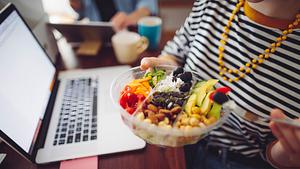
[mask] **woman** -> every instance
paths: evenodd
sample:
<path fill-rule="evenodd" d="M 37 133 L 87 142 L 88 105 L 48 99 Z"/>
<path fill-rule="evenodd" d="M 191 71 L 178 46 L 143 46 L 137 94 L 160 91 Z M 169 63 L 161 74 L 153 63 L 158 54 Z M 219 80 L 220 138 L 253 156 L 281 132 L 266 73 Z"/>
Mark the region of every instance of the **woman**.
<path fill-rule="evenodd" d="M 271 116 L 275 118 L 283 118 L 287 116 L 299 121 L 300 111 L 300 21 L 300 0 L 199 0 L 194 3 L 192 11 L 182 27 L 177 31 L 173 40 L 169 41 L 158 58 L 144 58 L 141 62 L 141 68 L 145 69 L 159 64 L 180 65 L 197 72 L 205 79 L 217 78 L 221 86 L 228 86 L 233 90 L 229 95 L 230 99 L 235 101 L 239 106 L 249 112 L 248 119 L 240 117 L 237 112 L 233 112 L 225 124 L 218 129 L 213 131 L 205 140 L 199 142 L 196 149 L 187 159 L 193 168 L 272 168 L 270 165 L 276 168 L 300 168 L 300 129 L 292 126 L 275 123 L 259 123 L 252 120 L 257 116 Z"/>
<path fill-rule="evenodd" d="M 131 25 L 135 25 L 139 19 L 145 16 L 154 15 L 158 14 L 158 7 L 157 0 L 70 0 L 70 4 L 73 9 L 79 14 L 80 19 L 87 17 L 91 21 L 111 21 L 115 30 L 119 31 Z"/>

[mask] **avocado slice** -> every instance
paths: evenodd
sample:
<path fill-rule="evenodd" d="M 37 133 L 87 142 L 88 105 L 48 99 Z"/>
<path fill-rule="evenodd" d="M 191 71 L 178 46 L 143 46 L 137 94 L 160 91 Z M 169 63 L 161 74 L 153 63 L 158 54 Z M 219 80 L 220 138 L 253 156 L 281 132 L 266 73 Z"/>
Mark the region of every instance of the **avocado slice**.
<path fill-rule="evenodd" d="M 185 112 L 189 114 L 190 116 L 192 113 L 192 107 L 195 107 L 197 99 L 197 95 L 196 94 L 192 94 L 189 98 L 185 106 Z"/>
<path fill-rule="evenodd" d="M 196 89 L 202 86 L 207 82 L 205 81 L 199 81 L 194 85 L 194 89 Z"/>
<path fill-rule="evenodd" d="M 220 118 L 221 108 L 222 110 L 222 105 L 215 102 L 214 102 L 212 107 L 210 111 L 209 111 L 207 115 L 208 115 L 208 118 L 213 117 L 214 117 L 218 120 Z"/>
<path fill-rule="evenodd" d="M 215 79 L 211 79 L 209 80 L 204 83 L 201 84 L 203 85 L 198 84 L 199 87 L 195 89 L 194 90 L 196 94 L 197 92 L 197 106 L 201 107 L 203 103 L 203 101 L 207 93 L 213 90 L 214 86 L 214 85 L 219 81 Z"/>
<path fill-rule="evenodd" d="M 211 101 L 209 97 L 210 95 L 213 91 L 211 91 L 207 93 L 200 108 L 201 110 L 201 114 L 202 114 L 206 115 L 210 110 L 213 102 Z"/>

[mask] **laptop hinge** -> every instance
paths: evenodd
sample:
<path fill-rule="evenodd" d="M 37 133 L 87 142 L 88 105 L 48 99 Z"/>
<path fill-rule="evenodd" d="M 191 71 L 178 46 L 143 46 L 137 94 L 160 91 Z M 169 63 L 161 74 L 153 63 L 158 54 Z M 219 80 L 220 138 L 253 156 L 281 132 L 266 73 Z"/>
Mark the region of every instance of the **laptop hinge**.
<path fill-rule="evenodd" d="M 38 135 L 38 137 L 35 145 L 33 155 L 34 153 L 33 159 L 35 159 L 38 149 L 44 147 L 45 142 L 47 133 L 51 118 L 53 110 L 56 97 L 58 91 L 59 83 L 60 85 L 60 80 L 55 80 L 55 83 L 54 83 L 52 92 L 50 97 L 49 102 L 47 106 L 45 115 L 42 121 L 42 125 Z M 57 79 L 56 77 L 55 79 Z"/>

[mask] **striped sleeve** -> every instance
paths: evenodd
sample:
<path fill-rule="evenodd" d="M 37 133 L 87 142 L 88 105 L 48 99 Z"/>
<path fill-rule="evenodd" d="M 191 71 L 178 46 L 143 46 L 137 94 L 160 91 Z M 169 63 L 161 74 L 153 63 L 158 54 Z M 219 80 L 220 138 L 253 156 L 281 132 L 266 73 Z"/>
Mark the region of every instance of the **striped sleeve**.
<path fill-rule="evenodd" d="M 193 27 L 195 20 L 193 18 L 197 17 L 197 21 L 196 22 L 200 23 L 201 21 L 201 17 L 199 17 L 199 16 L 203 14 L 206 6 L 207 6 L 208 0 L 198 0 L 194 2 L 194 4 L 192 10 L 182 26 L 177 30 L 175 35 L 173 39 L 167 42 L 167 43 L 162 52 L 162 54 L 168 54 L 172 55 L 176 57 L 178 62 L 180 63 L 184 63 L 190 48 L 190 44 L 194 39 L 196 32 L 197 28 Z"/>
<path fill-rule="evenodd" d="M 177 32 L 173 40 L 169 41 L 164 50 L 165 53 L 175 55 L 182 62 L 185 69 L 195 71 L 203 79 L 219 79 L 218 87 L 223 86 L 229 86 L 232 90 L 228 95 L 230 99 L 235 101 L 241 108 L 258 116 L 263 116 L 268 117 L 272 108 L 278 108 L 284 111 L 286 115 L 292 118 L 300 118 L 300 59 L 299 55 L 300 51 L 300 29 L 298 28 L 293 30 L 269 58 L 265 60 L 243 78 L 236 82 L 232 83 L 225 81 L 220 73 L 218 58 L 220 53 L 218 49 L 224 28 L 237 4 L 239 0 L 201 0 L 195 2 L 192 12 L 189 15 L 184 24 Z M 224 65 L 229 69 L 238 69 L 254 59 L 259 59 L 259 55 L 264 53 L 265 49 L 269 47 L 282 33 L 281 29 L 266 26 L 257 23 L 245 14 L 245 10 L 242 6 L 241 10 L 234 16 L 226 44 L 223 59 Z M 240 117 L 237 112 L 233 112 L 229 116 L 225 123 L 210 133 L 207 139 L 212 146 L 225 147 L 232 151 L 248 157 L 263 156 L 267 145 L 275 139 L 268 125 L 268 122 L 259 123 Z M 234 74 L 226 73 L 226 77 L 235 78 Z"/>

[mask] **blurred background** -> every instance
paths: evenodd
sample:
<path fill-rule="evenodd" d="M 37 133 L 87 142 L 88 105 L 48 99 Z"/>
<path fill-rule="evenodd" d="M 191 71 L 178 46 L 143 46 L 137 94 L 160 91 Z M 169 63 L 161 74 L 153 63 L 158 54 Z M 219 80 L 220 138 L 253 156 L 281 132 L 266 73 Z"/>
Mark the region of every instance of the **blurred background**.
<path fill-rule="evenodd" d="M 175 30 L 182 24 L 192 7 L 194 0 L 158 0 L 159 4 L 159 16 L 162 17 L 164 30 L 168 30 L 173 31 Z M 74 11 L 70 5 L 69 0 L 42 0 L 43 6 L 45 10 L 45 11 L 49 16 L 50 21 L 53 22 L 57 22 L 64 21 L 66 22 L 71 21 L 78 18 L 78 14 Z"/>
<path fill-rule="evenodd" d="M 70 5 L 70 0 L 5 0 L 0 0 L 0 8 L 3 8 L 6 4 L 10 2 L 14 4 L 18 9 L 29 25 L 33 32 L 37 37 L 40 42 L 45 49 L 48 54 L 55 63 L 56 58 L 57 59 L 59 48 L 57 45 L 56 40 L 46 23 L 51 22 L 72 22 L 77 19 L 79 15 L 76 13 Z M 178 29 L 185 19 L 192 7 L 194 0 L 158 0 L 158 16 L 162 18 L 163 23 L 162 25 L 163 31 L 173 33 Z M 62 53 L 65 51 L 59 51 Z"/>

